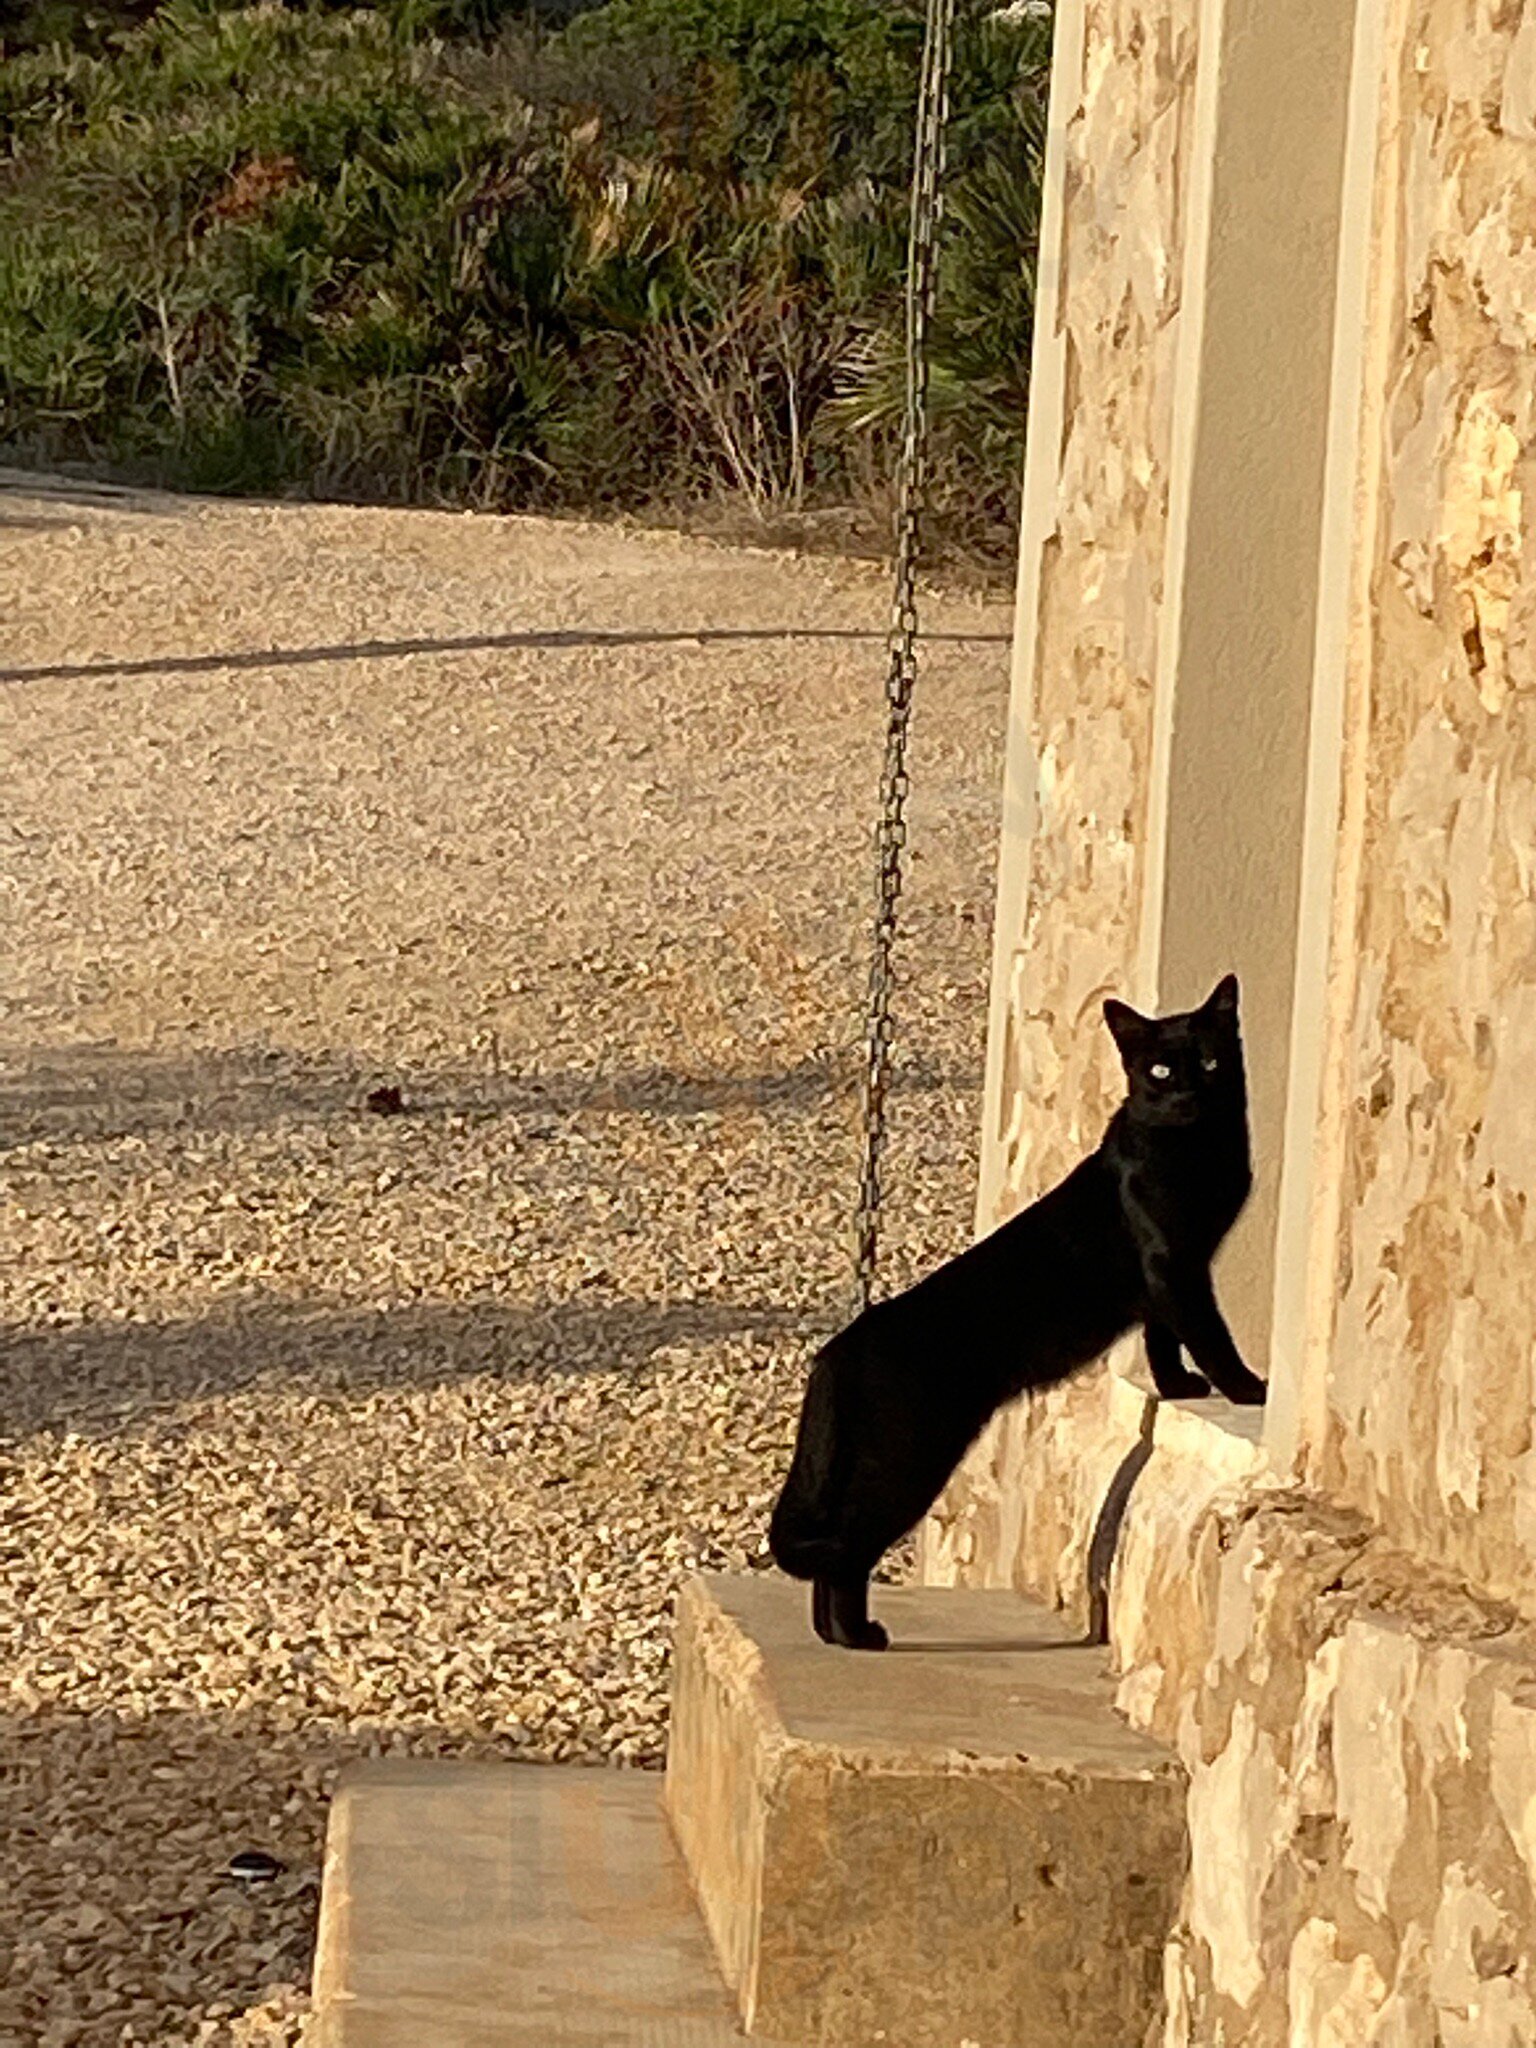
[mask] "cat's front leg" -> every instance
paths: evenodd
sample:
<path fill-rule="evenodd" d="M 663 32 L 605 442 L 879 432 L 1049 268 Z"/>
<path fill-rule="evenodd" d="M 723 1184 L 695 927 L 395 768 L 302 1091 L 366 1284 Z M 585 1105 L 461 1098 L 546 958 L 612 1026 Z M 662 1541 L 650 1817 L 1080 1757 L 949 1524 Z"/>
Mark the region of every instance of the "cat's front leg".
<path fill-rule="evenodd" d="M 1242 1358 L 1215 1297 L 1208 1271 L 1166 1270 L 1148 1276 L 1159 1321 L 1166 1323 L 1192 1358 L 1199 1371 L 1206 1375 L 1220 1393 L 1237 1405 L 1261 1405 L 1267 1397 L 1266 1383 L 1250 1370 Z"/>
<path fill-rule="evenodd" d="M 1190 1370 L 1184 1365 L 1179 1338 L 1167 1324 L 1149 1318 L 1144 1329 L 1146 1357 L 1158 1394 L 1165 1399 L 1196 1399 L 1208 1396 L 1211 1391 L 1210 1382 L 1200 1373 Z"/>

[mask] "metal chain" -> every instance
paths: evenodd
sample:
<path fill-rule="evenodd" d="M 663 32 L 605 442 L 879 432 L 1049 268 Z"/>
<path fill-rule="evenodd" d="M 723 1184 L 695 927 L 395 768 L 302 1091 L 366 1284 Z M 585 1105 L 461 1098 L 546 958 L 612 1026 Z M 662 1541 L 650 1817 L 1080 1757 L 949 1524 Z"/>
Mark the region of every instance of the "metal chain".
<path fill-rule="evenodd" d="M 943 179 L 954 0 L 928 0 L 914 146 L 906 285 L 906 381 L 904 435 L 898 478 L 894 596 L 886 690 L 889 711 L 877 838 L 877 904 L 871 960 L 862 1107 L 865 1147 L 857 1223 L 857 1283 L 860 1309 L 870 1304 L 876 1261 L 882 1155 L 892 1035 L 893 949 L 906 839 L 905 809 L 909 786 L 906 757 L 916 662 L 917 617 L 916 584 L 927 476 L 928 329 L 934 312 L 938 243 L 943 211 Z"/>

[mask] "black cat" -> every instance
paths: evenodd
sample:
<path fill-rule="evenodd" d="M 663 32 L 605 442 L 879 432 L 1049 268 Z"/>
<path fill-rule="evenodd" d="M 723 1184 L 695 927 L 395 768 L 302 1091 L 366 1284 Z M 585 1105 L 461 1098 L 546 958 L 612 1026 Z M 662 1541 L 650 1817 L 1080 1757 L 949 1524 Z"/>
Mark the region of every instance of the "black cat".
<path fill-rule="evenodd" d="M 791 1467 L 772 1516 L 768 1544 L 781 1570 L 813 1582 L 813 1622 L 821 1639 L 853 1648 L 883 1649 L 888 1635 L 867 1613 L 868 1576 L 886 1549 L 921 1520 L 995 1409 L 1024 1391 L 1056 1384 L 1098 1358 L 1118 1337 L 1141 1324 L 1155 1386 L 1164 1397 L 1201 1396 L 1214 1385 L 1233 1402 L 1260 1404 L 1267 1389 L 1239 1354 L 1214 1295 L 1209 1262 L 1248 1198 L 1251 1174 L 1237 980 L 1229 974 L 1195 1011 L 1152 1020 L 1111 999 L 1103 1008 L 1125 1069 L 1129 1089 L 1097 1150 L 1042 1199 L 898 1296 L 874 1304 L 821 1349 L 811 1368 Z M 1184 1367 L 1181 1346 L 1200 1370 Z"/>

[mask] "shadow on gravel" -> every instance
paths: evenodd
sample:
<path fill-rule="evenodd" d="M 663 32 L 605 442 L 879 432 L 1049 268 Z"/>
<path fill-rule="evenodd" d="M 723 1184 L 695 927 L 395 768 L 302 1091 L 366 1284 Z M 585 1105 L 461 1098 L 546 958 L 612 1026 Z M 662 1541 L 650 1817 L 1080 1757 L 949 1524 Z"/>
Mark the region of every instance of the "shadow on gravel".
<path fill-rule="evenodd" d="M 364 641 L 312 647 L 255 649 L 186 656 L 164 655 L 141 658 L 0 669 L 0 683 L 17 684 L 30 682 L 214 673 L 221 671 L 267 670 L 340 661 L 397 658 L 415 655 L 526 649 L 555 650 L 583 647 L 669 645 L 693 647 L 759 642 L 798 641 L 880 642 L 885 636 L 876 630 L 798 627 L 736 628 L 700 628 L 671 630 L 533 629 L 497 634 Z M 925 632 L 928 643 L 1003 644 L 1011 637 L 1000 633 Z"/>
<path fill-rule="evenodd" d="M 778 1072 L 685 1074 L 661 1067 L 611 1073 L 493 1074 L 484 1066 L 386 1072 L 341 1054 L 317 1056 L 255 1051 L 167 1055 L 97 1046 L 30 1051 L 0 1047 L 0 1151 L 35 1141 L 106 1140 L 168 1130 L 235 1130 L 344 1117 L 375 1121 L 364 1107 L 365 1096 L 385 1082 L 400 1087 L 407 1109 L 398 1126 L 415 1130 L 450 1118 L 481 1119 L 511 1117 L 528 1120 L 524 1136 L 534 1142 L 547 1134 L 538 1120 L 593 1112 L 683 1118 L 734 1110 L 805 1112 L 856 1090 L 855 1070 L 849 1061 L 811 1058 Z M 979 1073 L 947 1073 L 914 1059 L 895 1068 L 893 1094 L 976 1089 Z"/>
<path fill-rule="evenodd" d="M 76 1323 L 57 1328 L 0 1325 L 0 1438 L 55 1432 L 97 1437 L 151 1433 L 161 1442 L 196 1433 L 203 1423 L 199 1409 L 233 1395 L 266 1389 L 343 1405 L 367 1396 L 435 1387 L 470 1377 L 575 1376 L 602 1369 L 642 1374 L 659 1350 L 747 1335 L 764 1338 L 803 1335 L 808 1345 L 821 1339 L 820 1322 L 798 1309 L 722 1299 L 649 1302 L 593 1294 L 536 1308 L 490 1299 L 401 1303 L 385 1308 L 314 1312 L 283 1302 L 260 1304 L 189 1322 Z"/>
<path fill-rule="evenodd" d="M 0 531 L 43 531 L 66 528 L 73 523 L 67 516 L 41 516 L 16 514 L 0 511 Z"/>
<path fill-rule="evenodd" d="M 116 511 L 152 515 L 171 515 L 184 509 L 172 495 L 143 487 L 67 476 L 47 471 L 34 471 L 10 465 L 0 465 L 0 502 L 11 496 L 101 511 Z"/>

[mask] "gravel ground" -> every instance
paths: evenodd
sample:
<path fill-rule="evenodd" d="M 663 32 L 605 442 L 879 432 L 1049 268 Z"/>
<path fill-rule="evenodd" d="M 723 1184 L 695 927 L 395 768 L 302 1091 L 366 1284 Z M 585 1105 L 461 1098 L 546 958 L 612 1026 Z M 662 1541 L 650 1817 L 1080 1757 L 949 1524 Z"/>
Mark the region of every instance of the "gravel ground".
<path fill-rule="evenodd" d="M 0 1694 L 0 2045 L 266 2043 L 301 2040 L 327 1792 L 341 1763 L 389 1750 L 657 1766 L 664 1755 L 670 1601 L 689 1568 L 756 1569 L 810 1349 L 847 1314 L 870 824 L 882 736 L 885 577 L 869 567 L 559 522 L 160 499 L 0 475 L 0 909 Z M 885 1271 L 894 1284 L 962 1245 L 970 1227 L 1010 616 L 1002 601 L 936 595 L 919 712 Z M 285 1874 L 254 1892 L 219 1874 L 248 1845 L 275 1853 Z M 363 1106 L 381 1085 L 401 1090 L 402 1115 Z"/>

